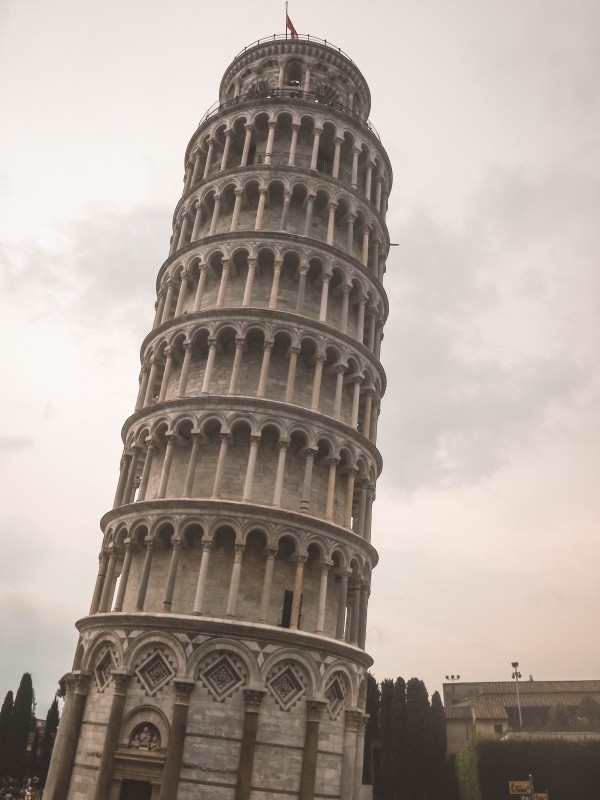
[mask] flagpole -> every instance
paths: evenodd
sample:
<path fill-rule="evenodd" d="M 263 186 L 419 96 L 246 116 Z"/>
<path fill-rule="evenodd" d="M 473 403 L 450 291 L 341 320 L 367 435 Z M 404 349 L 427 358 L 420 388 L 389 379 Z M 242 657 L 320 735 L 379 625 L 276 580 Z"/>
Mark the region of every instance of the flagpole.
<path fill-rule="evenodd" d="M 286 39 L 288 38 L 287 34 L 288 28 L 287 24 L 288 14 L 288 4 L 287 0 L 286 0 L 285 5 L 285 12 L 286 16 L 285 21 L 285 35 Z"/>

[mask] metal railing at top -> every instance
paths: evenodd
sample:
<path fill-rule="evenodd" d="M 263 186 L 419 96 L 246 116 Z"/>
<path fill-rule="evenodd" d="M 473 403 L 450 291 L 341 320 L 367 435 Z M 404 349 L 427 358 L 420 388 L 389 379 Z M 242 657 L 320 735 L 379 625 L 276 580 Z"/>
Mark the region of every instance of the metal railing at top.
<path fill-rule="evenodd" d="M 359 124 L 365 127 L 379 139 L 381 139 L 376 129 L 369 121 L 362 118 L 354 111 L 338 101 L 328 98 L 323 95 L 311 92 L 305 92 L 295 87 L 287 87 L 280 89 L 267 89 L 255 91 L 251 91 L 220 103 L 218 100 L 210 106 L 201 119 L 198 125 L 198 128 L 207 120 L 221 111 L 229 109 L 245 101 L 260 100 L 282 100 L 299 99 L 309 103 L 314 103 L 326 107 L 333 108 L 353 117 Z"/>
<path fill-rule="evenodd" d="M 349 61 L 355 66 L 355 62 L 340 48 L 325 40 L 314 36 L 303 34 L 298 34 L 293 38 L 286 34 L 273 34 L 272 36 L 260 38 L 247 46 L 234 57 L 233 62 L 253 48 L 262 44 L 275 41 L 286 40 L 292 42 L 298 40 L 316 43 L 327 47 L 337 52 Z"/>

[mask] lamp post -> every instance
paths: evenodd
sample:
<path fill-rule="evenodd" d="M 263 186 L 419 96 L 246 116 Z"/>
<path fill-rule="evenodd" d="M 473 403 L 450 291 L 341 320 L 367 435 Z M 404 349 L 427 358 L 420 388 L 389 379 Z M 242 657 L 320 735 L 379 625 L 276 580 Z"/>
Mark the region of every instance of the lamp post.
<path fill-rule="evenodd" d="M 512 677 L 516 683 L 516 689 L 517 699 L 519 718 L 519 725 L 521 729 L 523 727 L 521 706 L 520 702 L 519 685 L 519 679 L 521 678 L 521 674 L 518 670 L 519 663 L 516 661 L 511 663 L 513 670 Z"/>

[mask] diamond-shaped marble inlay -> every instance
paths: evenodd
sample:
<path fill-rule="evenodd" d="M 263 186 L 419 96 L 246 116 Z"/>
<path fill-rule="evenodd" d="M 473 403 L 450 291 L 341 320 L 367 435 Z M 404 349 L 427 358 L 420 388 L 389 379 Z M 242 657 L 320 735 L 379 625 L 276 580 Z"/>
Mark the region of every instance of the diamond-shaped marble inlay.
<path fill-rule="evenodd" d="M 148 694 L 153 695 L 171 680 L 175 672 L 164 656 L 159 651 L 152 655 L 140 666 L 134 671 Z"/>
<path fill-rule="evenodd" d="M 97 686 L 99 691 L 103 691 L 108 685 L 111 679 L 111 672 L 116 666 L 112 651 L 108 648 L 100 658 L 94 670 Z"/>
<path fill-rule="evenodd" d="M 242 684 L 244 679 L 234 664 L 233 661 L 226 656 L 222 656 L 215 662 L 209 666 L 200 673 L 200 677 L 215 699 L 219 701 L 223 700 Z"/>
<path fill-rule="evenodd" d="M 305 687 L 291 665 L 287 665 L 268 680 L 267 684 L 273 696 L 280 707 L 287 712 L 300 698 L 305 692 Z"/>
<path fill-rule="evenodd" d="M 335 719 L 339 714 L 344 705 L 345 695 L 341 681 L 336 676 L 329 684 L 325 692 L 325 696 L 327 700 L 327 705 L 328 711 L 332 719 Z"/>

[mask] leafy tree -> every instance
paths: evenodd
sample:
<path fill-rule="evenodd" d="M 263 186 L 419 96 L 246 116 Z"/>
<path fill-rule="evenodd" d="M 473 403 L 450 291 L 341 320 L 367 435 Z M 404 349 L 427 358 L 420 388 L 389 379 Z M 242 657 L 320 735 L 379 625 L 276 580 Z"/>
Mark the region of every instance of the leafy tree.
<path fill-rule="evenodd" d="M 429 766 L 430 722 L 430 705 L 427 691 L 423 681 L 412 677 L 407 683 L 406 692 L 406 723 L 408 774 L 409 794 L 410 800 L 424 800 Z"/>
<path fill-rule="evenodd" d="M 443 704 L 439 692 L 435 691 L 431 698 L 430 719 L 430 732 L 429 753 L 430 757 L 429 784 L 430 789 L 429 794 L 430 800 L 445 800 L 447 794 L 446 785 L 446 755 L 447 741 L 445 715 Z"/>
<path fill-rule="evenodd" d="M 590 724 L 595 725 L 600 724 L 600 703 L 595 699 L 589 695 L 585 695 L 582 699 L 577 709 L 577 717 Z"/>
<path fill-rule="evenodd" d="M 28 740 L 32 722 L 32 712 L 34 696 L 31 675 L 26 672 L 22 677 L 15 699 L 8 729 L 8 736 L 7 745 L 5 749 L 11 772 L 17 775 L 22 775 L 24 771 Z"/>
<path fill-rule="evenodd" d="M 366 712 L 369 716 L 366 727 L 365 732 L 364 759 L 363 764 L 363 784 L 376 785 L 376 777 L 379 767 L 379 754 L 380 750 L 379 731 L 380 693 L 377 681 L 371 673 L 367 673 L 367 683 Z"/>
<path fill-rule="evenodd" d="M 550 709 L 550 726 L 554 728 L 563 730 L 569 728 L 571 725 L 571 718 L 567 708 L 563 703 L 559 703 Z"/>
<path fill-rule="evenodd" d="M 47 713 L 45 727 L 44 737 L 42 741 L 39 765 L 38 774 L 42 784 L 45 782 L 48 770 L 50 759 L 59 721 L 58 701 L 57 697 L 55 697 Z"/>
<path fill-rule="evenodd" d="M 9 732 L 10 721 L 14 704 L 12 691 L 8 691 L 6 695 L 0 711 L 0 775 L 4 775 L 7 773 L 8 763 L 6 756 L 6 751 Z"/>

